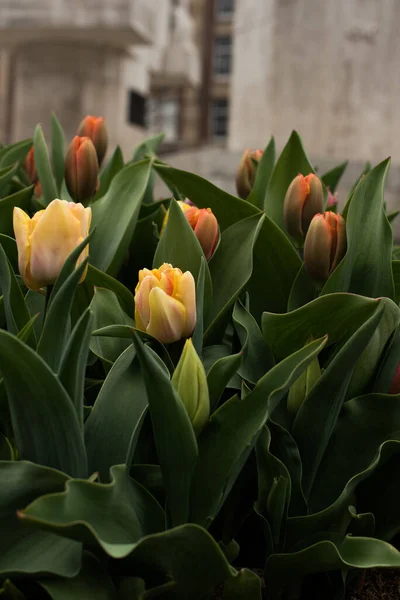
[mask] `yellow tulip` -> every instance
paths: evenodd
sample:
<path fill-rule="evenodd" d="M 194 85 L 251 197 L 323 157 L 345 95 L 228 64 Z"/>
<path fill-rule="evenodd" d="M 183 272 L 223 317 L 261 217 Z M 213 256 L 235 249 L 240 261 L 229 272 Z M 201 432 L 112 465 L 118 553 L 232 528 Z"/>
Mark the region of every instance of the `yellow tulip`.
<path fill-rule="evenodd" d="M 164 263 L 160 268 L 151 270 L 145 269 L 139 271 L 139 281 L 135 290 L 135 322 L 138 329 L 146 332 L 156 338 L 163 343 L 171 343 L 192 335 L 196 322 L 196 306 L 195 283 L 192 275 L 188 270 L 184 273 L 178 268 L 173 268 L 171 264 Z"/>
<path fill-rule="evenodd" d="M 55 199 L 44 210 L 38 211 L 31 219 L 21 208 L 15 207 L 13 214 L 13 222 L 18 251 L 19 271 L 27 287 L 33 290 L 37 290 L 44 286 L 54 284 L 66 260 L 70 254 L 88 235 L 92 214 L 90 208 L 85 208 L 81 204 Z M 88 245 L 77 260 L 77 266 L 83 261 L 88 254 Z M 81 281 L 86 277 L 86 269 L 82 276 Z"/>

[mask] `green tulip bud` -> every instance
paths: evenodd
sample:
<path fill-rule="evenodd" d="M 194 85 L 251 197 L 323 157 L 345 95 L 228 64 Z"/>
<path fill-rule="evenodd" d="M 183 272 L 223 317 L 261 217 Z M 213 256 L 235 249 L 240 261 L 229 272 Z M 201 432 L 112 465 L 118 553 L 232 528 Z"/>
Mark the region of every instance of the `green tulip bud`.
<path fill-rule="evenodd" d="M 172 377 L 172 383 L 179 395 L 187 411 L 196 435 L 199 435 L 208 420 L 210 412 L 210 407 L 209 394 L 206 374 L 202 363 L 192 343 L 191 337 L 185 343 L 184 348 L 177 366 Z"/>

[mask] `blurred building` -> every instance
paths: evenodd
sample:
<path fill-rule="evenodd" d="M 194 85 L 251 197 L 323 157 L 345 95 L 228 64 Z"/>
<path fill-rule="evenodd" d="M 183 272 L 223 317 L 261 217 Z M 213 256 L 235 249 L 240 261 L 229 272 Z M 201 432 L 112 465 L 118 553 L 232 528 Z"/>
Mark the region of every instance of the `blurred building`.
<path fill-rule="evenodd" d="M 167 142 L 174 139 L 176 122 L 189 111 L 184 109 L 186 96 L 192 94 L 200 82 L 200 61 L 195 39 L 195 24 L 192 9 L 192 0 L 0 0 L 0 142 L 10 142 L 31 136 L 35 123 L 42 122 L 45 133 L 49 133 L 50 116 L 53 111 L 64 126 L 68 139 L 72 138 L 81 118 L 86 114 L 102 115 L 106 118 L 110 137 L 110 146 L 120 144 L 127 157 L 133 146 L 147 134 L 149 114 L 150 126 L 157 128 L 157 115 L 164 114 L 162 129 L 166 130 Z M 152 110 L 148 113 L 148 98 L 152 95 Z"/>

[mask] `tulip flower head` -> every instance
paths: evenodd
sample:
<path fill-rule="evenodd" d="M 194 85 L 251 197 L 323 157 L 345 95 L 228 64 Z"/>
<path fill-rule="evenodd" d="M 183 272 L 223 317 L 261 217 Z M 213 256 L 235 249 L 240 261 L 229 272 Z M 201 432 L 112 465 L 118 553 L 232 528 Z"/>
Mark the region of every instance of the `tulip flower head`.
<path fill-rule="evenodd" d="M 246 199 L 250 194 L 254 184 L 256 175 L 257 167 L 263 155 L 263 151 L 259 150 L 251 151 L 250 149 L 246 149 L 242 156 L 236 172 L 236 186 L 239 197 Z"/>
<path fill-rule="evenodd" d="M 96 150 L 99 165 L 101 165 L 107 150 L 108 142 L 108 136 L 105 124 L 105 121 L 103 117 L 97 117 L 88 115 L 83 119 L 78 128 L 77 132 L 77 136 L 84 137 L 88 137 L 92 142 Z"/>
<path fill-rule="evenodd" d="M 323 214 L 318 214 L 313 217 L 306 238 L 304 246 L 304 259 L 305 267 L 311 278 L 318 283 L 323 284 L 338 265 L 344 256 L 347 248 L 346 225 L 345 221 L 341 215 L 336 214 L 331 211 L 328 211 Z"/>
<path fill-rule="evenodd" d="M 81 204 L 55 199 L 43 210 L 39 211 L 31 218 L 19 207 L 14 207 L 13 218 L 14 231 L 17 243 L 19 271 L 27 287 L 33 290 L 37 290 L 44 286 L 54 284 L 66 260 L 73 250 L 88 236 L 91 219 L 91 208 L 85 208 Z M 85 247 L 77 262 L 78 267 L 88 254 L 88 246 Z M 81 281 L 86 277 L 86 269 L 82 276 Z"/>
<path fill-rule="evenodd" d="M 99 166 L 96 151 L 92 142 L 88 137 L 83 137 L 75 136 L 70 145 L 66 155 L 65 164 L 65 179 L 68 190 L 71 196 L 75 201 L 85 203 L 94 196 L 98 186 Z"/>
<path fill-rule="evenodd" d="M 312 219 L 317 214 L 323 212 L 323 194 L 322 183 L 315 174 L 311 173 L 305 177 L 300 174 L 295 177 L 289 186 L 284 199 L 284 219 L 286 228 L 290 236 L 296 239 L 299 243 L 303 241 L 305 237 Z"/>
<path fill-rule="evenodd" d="M 184 273 L 178 268 L 173 268 L 169 263 L 164 263 L 160 268 L 151 270 L 145 269 L 139 271 L 139 280 L 135 290 L 135 321 L 137 329 L 145 331 L 163 343 L 171 343 L 192 335 L 196 322 L 196 303 L 195 282 L 192 274 L 188 270 Z"/>

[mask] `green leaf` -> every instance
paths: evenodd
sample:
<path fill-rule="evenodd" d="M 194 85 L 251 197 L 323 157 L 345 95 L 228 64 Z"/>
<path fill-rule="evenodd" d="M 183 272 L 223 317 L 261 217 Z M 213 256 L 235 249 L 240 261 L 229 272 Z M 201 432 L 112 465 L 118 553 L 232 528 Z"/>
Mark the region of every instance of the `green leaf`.
<path fill-rule="evenodd" d="M 392 262 L 392 269 L 394 282 L 395 290 L 395 300 L 398 304 L 400 301 L 400 260 L 395 260 L 393 261 Z"/>
<path fill-rule="evenodd" d="M 17 577 L 33 575 L 56 575 L 64 577 L 73 577 L 79 572 L 81 556 L 81 544 L 74 541 L 62 538 L 54 534 L 28 528 L 17 519 L 17 511 L 42 495 L 57 492 L 62 492 L 68 477 L 63 473 L 46 467 L 23 461 L 14 462 L 0 461 L 0 527 L 2 535 L 0 537 L 0 577 Z"/>
<path fill-rule="evenodd" d="M 76 414 L 71 401 L 57 377 L 39 355 L 10 333 L 0 330 L 0 370 L 3 376 L 8 396 L 11 416 L 18 451 L 21 458 L 61 470 L 73 476 L 86 476 L 86 456 L 81 432 Z M 23 376 L 21 376 L 21 365 L 23 365 Z"/>
<path fill-rule="evenodd" d="M 153 166 L 161 178 L 169 185 L 176 186 L 183 195 L 191 200 L 194 204 L 200 208 L 211 208 L 217 219 L 221 230 L 222 231 L 241 220 L 256 214 L 261 215 L 260 211 L 248 202 L 240 199 L 225 192 L 204 179 L 194 174 L 179 170 L 156 162 Z"/>
<path fill-rule="evenodd" d="M 9 184 L 16 173 L 19 165 L 13 165 L 0 170 L 0 198 L 7 196 L 9 188 Z"/>
<path fill-rule="evenodd" d="M 324 346 L 325 341 L 317 340 L 293 354 L 277 365 L 261 378 L 254 390 L 241 400 L 236 396 L 223 404 L 212 416 L 199 437 L 199 456 L 192 482 L 191 495 L 191 521 L 201 524 L 209 524 L 218 512 L 226 484 L 233 470 L 245 451 L 249 453 L 269 415 L 276 407 L 283 396 L 292 384 Z M 213 465 L 218 465 L 217 470 Z"/>
<path fill-rule="evenodd" d="M 247 569 L 241 569 L 236 576 L 229 579 L 225 582 L 223 590 L 223 600 L 262 600 L 261 584 L 261 580 L 254 572 Z"/>
<path fill-rule="evenodd" d="M 376 311 L 380 301 L 350 294 L 337 293 L 321 297 L 298 309 L 286 314 L 280 314 L 264 313 L 262 320 L 262 329 L 265 340 L 278 361 L 304 345 L 311 335 L 315 338 L 328 334 L 328 344 L 330 345 L 350 335 L 368 319 Z"/>
<path fill-rule="evenodd" d="M 132 157 L 132 161 L 137 161 L 141 160 L 150 154 L 156 154 L 166 134 L 162 133 L 157 135 L 150 137 L 144 140 L 138 145 L 137 145 L 133 151 Z"/>
<path fill-rule="evenodd" d="M 89 342 L 92 329 L 92 314 L 89 308 L 82 315 L 76 324 L 73 330 L 66 346 L 63 350 L 60 364 L 59 375 L 60 380 L 74 404 L 80 426 L 83 427 L 83 416 L 84 392 L 86 365 L 89 351 Z"/>
<path fill-rule="evenodd" d="M 47 592 L 52 600 L 71 600 L 71 598 L 90 600 L 116 600 L 116 590 L 110 578 L 99 560 L 93 555 L 84 551 L 82 558 L 82 567 L 78 575 L 69 579 L 44 579 L 38 581 L 39 585 Z"/>
<path fill-rule="evenodd" d="M 100 183 L 99 188 L 94 197 L 92 201 L 92 204 L 105 195 L 109 188 L 115 176 L 121 171 L 124 166 L 124 161 L 121 149 L 118 145 L 109 160 L 102 171 L 100 175 Z"/>
<path fill-rule="evenodd" d="M 275 141 L 272 136 L 269 142 L 265 149 L 257 168 L 255 182 L 247 201 L 261 210 L 264 210 L 264 203 L 269 181 L 274 168 L 275 160 Z"/>
<path fill-rule="evenodd" d="M 398 328 L 393 334 L 384 353 L 383 353 L 379 370 L 376 377 L 373 387 L 373 391 L 386 394 L 388 393 L 395 374 L 400 361 L 400 328 Z"/>
<path fill-rule="evenodd" d="M 190 484 L 198 453 L 197 444 L 192 425 L 185 407 L 172 385 L 164 367 L 160 365 L 160 359 L 133 333 L 133 339 L 137 354 L 143 371 L 153 429 L 155 443 L 163 477 L 167 501 L 168 522 L 173 526 L 187 522 L 189 514 L 189 498 Z"/>
<path fill-rule="evenodd" d="M 122 310 L 117 297 L 112 291 L 102 288 L 96 288 L 90 307 L 93 312 L 93 330 L 100 329 L 110 325 L 126 325 L 130 327 L 134 325 L 133 320 Z M 131 343 L 131 338 L 128 340 L 118 337 L 113 338 L 109 337 L 96 337 L 91 337 L 90 347 L 91 351 L 97 356 L 111 363 L 115 361 L 120 355 Z"/>
<path fill-rule="evenodd" d="M 41 184 L 44 201 L 47 206 L 52 200 L 57 199 L 57 189 L 55 180 L 52 172 L 48 150 L 41 126 L 37 125 L 34 132 L 33 141 L 36 166 L 39 180 Z"/>
<path fill-rule="evenodd" d="M 53 112 L 51 120 L 51 139 L 52 161 L 54 172 L 54 176 L 58 193 L 60 194 L 61 190 L 61 185 L 64 178 L 64 163 L 65 141 L 65 137 L 63 129 L 55 114 Z"/>
<path fill-rule="evenodd" d="M 206 267 L 208 272 L 208 267 L 204 257 L 201 258 L 200 268 L 197 276 L 196 289 L 196 325 L 192 335 L 192 342 L 197 353 L 201 358 L 203 347 L 204 321 L 204 301 L 205 285 Z"/>
<path fill-rule="evenodd" d="M 99 472 L 102 481 L 109 481 L 109 469 L 114 465 L 124 463 L 127 458 L 132 435 L 144 409 L 147 405 L 147 396 L 139 364 L 131 344 L 120 356 L 113 365 L 104 382 L 91 412 L 85 423 L 85 435 L 89 472 Z M 116 407 L 116 398 L 119 402 Z"/>
<path fill-rule="evenodd" d="M 183 271 L 190 271 L 195 279 L 197 281 L 204 253 L 193 231 L 182 210 L 174 199 L 172 199 L 169 210 L 169 215 L 166 227 L 158 244 L 153 261 L 153 267 L 158 268 L 165 262 L 179 268 Z M 205 267 L 205 311 L 207 312 L 211 302 L 212 292 L 212 287 L 209 269 L 206 262 Z"/>
<path fill-rule="evenodd" d="M 324 173 L 321 177 L 321 179 L 327 188 L 329 188 L 332 194 L 334 194 L 342 176 L 348 165 L 348 161 L 346 161 Z"/>
<path fill-rule="evenodd" d="M 112 275 L 117 274 L 129 247 L 136 224 L 142 199 L 149 179 L 151 164 L 149 160 L 145 160 L 123 168 L 114 178 L 108 190 L 104 196 L 93 204 L 92 210 L 93 216 L 91 229 L 96 228 L 96 234 L 91 242 L 90 251 L 90 261 L 95 267 Z"/>
<path fill-rule="evenodd" d="M 330 439 L 343 404 L 352 373 L 358 358 L 368 343 L 382 318 L 385 307 L 384 303 L 379 303 L 374 313 L 345 343 L 321 375 L 319 379 L 314 385 L 297 413 L 293 426 L 293 436 L 299 448 L 303 466 L 303 487 L 306 497 L 308 497 L 316 476 L 321 461 Z M 322 393 L 324 401 L 320 402 Z"/>
<path fill-rule="evenodd" d="M 253 249 L 262 225 L 264 217 L 257 214 L 233 225 L 222 233 L 220 243 L 217 250 L 209 263 L 213 289 L 213 299 L 207 322 L 207 327 L 205 333 L 205 340 L 208 345 L 219 342 L 222 338 L 234 303 L 249 280 L 253 269 Z M 237 244 L 240 238 L 241 243 Z"/>
<path fill-rule="evenodd" d="M 223 357 L 216 361 L 212 366 L 207 375 L 207 381 L 209 390 L 210 404 L 212 410 L 216 408 L 223 393 L 233 376 L 237 373 L 242 361 L 242 353 L 238 353 Z"/>
<path fill-rule="evenodd" d="M 27 139 L 8 146 L 5 150 L 0 156 L 0 168 L 4 168 L 17 162 L 22 163 L 32 145 L 32 139 Z"/>
<path fill-rule="evenodd" d="M 27 213 L 32 196 L 34 186 L 30 186 L 8 196 L 4 198 L 0 199 L 0 232 L 5 235 L 10 236 L 14 236 L 13 221 L 13 213 L 14 207 L 19 207 Z"/>
<path fill-rule="evenodd" d="M 278 159 L 270 179 L 266 194 L 264 208 L 269 217 L 286 233 L 283 215 L 283 205 L 286 192 L 292 180 L 300 173 L 304 175 L 315 172 L 305 152 L 301 140 L 297 132 L 293 131 L 286 145 Z"/>
<path fill-rule="evenodd" d="M 323 295 L 341 291 L 354 293 L 374 298 L 384 296 L 395 299 L 391 257 L 393 241 L 392 231 L 383 207 L 383 188 L 389 165 L 389 158 L 370 171 L 358 186 L 351 201 L 346 218 L 347 244 L 347 251 L 346 255 L 327 281 L 322 291 Z"/>
<path fill-rule="evenodd" d="M 290 312 L 302 307 L 315 299 L 318 294 L 316 287 L 306 271 L 304 263 L 303 263 L 293 283 L 293 284 L 288 301 L 287 311 Z"/>
<path fill-rule="evenodd" d="M 124 286 L 121 282 L 100 270 L 92 266 L 94 265 L 89 265 L 86 277 L 86 281 L 93 286 L 107 289 L 113 292 L 117 297 L 123 309 L 127 315 L 133 318 L 134 316 L 134 297 L 128 288 Z"/>

